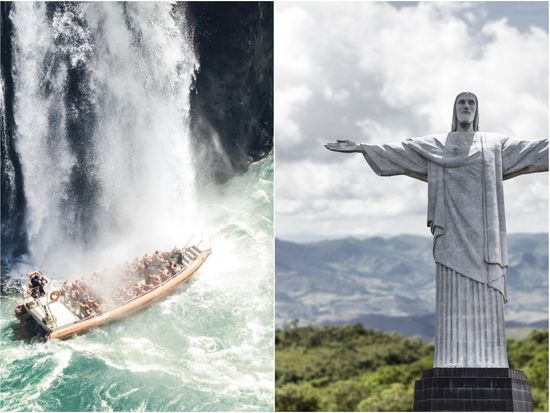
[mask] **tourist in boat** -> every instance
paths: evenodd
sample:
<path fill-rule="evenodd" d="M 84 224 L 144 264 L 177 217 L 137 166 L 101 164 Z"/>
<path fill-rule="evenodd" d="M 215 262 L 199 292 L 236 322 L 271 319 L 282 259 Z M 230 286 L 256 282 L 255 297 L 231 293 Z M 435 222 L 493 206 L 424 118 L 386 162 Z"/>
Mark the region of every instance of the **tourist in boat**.
<path fill-rule="evenodd" d="M 40 272 L 36 271 L 32 276 L 30 280 L 32 291 L 32 293 L 33 297 L 37 298 L 46 294 L 45 293 L 44 287 L 48 282 L 47 280 Z"/>
<path fill-rule="evenodd" d="M 124 294 L 127 299 L 131 299 L 134 298 L 135 293 L 134 292 L 134 287 L 133 285 L 131 286 L 123 286 L 122 289 Z"/>
<path fill-rule="evenodd" d="M 160 251 L 156 250 L 158 251 L 155 251 L 154 256 L 162 261 L 164 261 L 164 259 Z"/>
<path fill-rule="evenodd" d="M 181 271 L 182 270 L 182 266 L 179 265 L 175 263 L 173 265 L 173 269 L 174 273 L 177 273 Z"/>
<path fill-rule="evenodd" d="M 95 315 L 95 312 L 88 304 L 84 303 L 80 303 L 80 311 L 82 316 L 86 318 L 87 317 L 89 317 Z"/>
<path fill-rule="evenodd" d="M 143 262 L 144 267 L 145 271 L 145 274 L 148 274 L 150 271 L 151 267 L 152 259 L 153 258 L 148 255 L 145 255 Z"/>
<path fill-rule="evenodd" d="M 137 283 L 134 287 L 134 297 L 137 297 L 141 295 L 145 292 L 141 283 Z"/>
<path fill-rule="evenodd" d="M 160 272 L 160 276 L 162 281 L 164 281 L 170 278 L 171 276 L 171 274 L 168 268 L 167 267 L 163 267 Z"/>
<path fill-rule="evenodd" d="M 94 299 L 90 298 L 85 304 L 86 304 L 97 314 L 101 312 L 102 310 L 100 303 L 99 303 L 98 299 Z"/>
<path fill-rule="evenodd" d="M 175 247 L 172 251 L 170 255 L 170 260 L 176 263 L 177 264 L 183 264 L 183 258 L 181 250 Z"/>
<path fill-rule="evenodd" d="M 140 261 L 138 265 L 138 269 L 137 274 L 139 277 L 144 277 L 146 273 L 146 267 L 144 261 Z"/>
<path fill-rule="evenodd" d="M 75 283 L 75 292 L 77 300 L 82 301 L 82 299 L 84 292 L 83 288 L 79 285 L 79 284 Z"/>
<path fill-rule="evenodd" d="M 152 260 L 151 265 L 151 269 L 154 271 L 156 271 L 161 268 L 164 262 L 160 256 L 156 255 L 155 255 Z"/>
<path fill-rule="evenodd" d="M 142 286 L 143 293 L 146 293 L 150 291 L 154 288 L 154 285 L 150 284 L 147 282 L 145 282 Z"/>
<path fill-rule="evenodd" d="M 61 294 L 65 297 L 69 297 L 70 290 L 69 283 L 65 281 L 65 282 L 62 283 L 61 290 Z"/>
<path fill-rule="evenodd" d="M 79 294 L 76 288 L 72 285 L 70 285 L 69 296 L 70 300 L 74 301 L 78 301 L 79 295 Z"/>
<path fill-rule="evenodd" d="M 158 272 L 154 272 L 156 273 L 150 274 L 148 275 L 145 280 L 146 282 L 147 283 L 152 285 L 155 286 L 159 284 L 161 280 L 159 274 L 158 276 Z"/>
<path fill-rule="evenodd" d="M 91 298 L 87 291 L 83 289 L 80 296 L 80 300 L 83 302 L 86 302 Z"/>

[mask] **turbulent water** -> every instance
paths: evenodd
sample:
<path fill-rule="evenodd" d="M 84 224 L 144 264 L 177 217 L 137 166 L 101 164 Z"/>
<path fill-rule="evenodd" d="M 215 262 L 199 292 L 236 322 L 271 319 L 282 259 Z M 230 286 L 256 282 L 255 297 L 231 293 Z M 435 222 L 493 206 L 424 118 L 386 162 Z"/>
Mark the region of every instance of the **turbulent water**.
<path fill-rule="evenodd" d="M 3 296 L 1 323 L 2 381 L 2 411 L 86 411 L 90 410 L 145 411 L 270 411 L 273 407 L 273 345 L 272 198 L 272 158 L 254 164 L 245 176 L 233 179 L 224 188 L 215 188 L 203 199 L 210 204 L 208 216 L 213 224 L 212 241 L 213 253 L 196 275 L 167 298 L 139 313 L 104 327 L 65 341 L 42 342 L 39 338 L 24 341 L 22 328 L 12 314 L 17 299 Z"/>
<path fill-rule="evenodd" d="M 14 141 L 22 172 L 26 207 L 25 227 L 29 253 L 8 269 L 11 281 L 21 279 L 26 271 L 39 267 L 53 279 L 78 277 L 105 266 L 119 263 L 147 252 L 184 244 L 195 233 L 214 251 L 199 271 L 167 298 L 126 319 L 61 342 L 44 342 L 27 327 L 14 320 L 15 294 L 1 297 L 1 410 L 6 411 L 73 411 L 106 410 L 188 411 L 273 410 L 273 293 L 272 224 L 273 163 L 271 156 L 252 165 L 248 172 L 223 184 L 197 188 L 195 182 L 202 169 L 194 162 L 189 125 L 189 98 L 198 61 L 186 27 L 185 9 L 168 3 L 80 3 L 76 4 L 16 3 L 9 14 L 13 25 Z"/>

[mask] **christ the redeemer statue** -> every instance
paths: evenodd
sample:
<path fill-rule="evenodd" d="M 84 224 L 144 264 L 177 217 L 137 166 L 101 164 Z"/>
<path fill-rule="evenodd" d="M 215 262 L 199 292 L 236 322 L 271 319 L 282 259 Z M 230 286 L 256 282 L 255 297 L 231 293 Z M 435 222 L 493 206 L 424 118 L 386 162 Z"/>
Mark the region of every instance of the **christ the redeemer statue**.
<path fill-rule="evenodd" d="M 477 97 L 472 93 L 466 92 L 458 95 L 454 103 L 451 133 L 406 139 L 400 143 L 379 145 L 357 144 L 346 139 L 324 145 L 329 150 L 348 153 L 361 152 L 371 168 L 380 176 L 406 175 L 428 183 L 428 211 L 427 222 L 433 235 L 433 253 L 436 264 L 436 306 L 434 367 L 508 367 L 504 326 L 503 304 L 506 300 L 506 269 L 508 264 L 503 191 L 503 180 L 523 174 L 548 170 L 548 139 L 532 140 L 513 139 L 499 134 L 478 132 L 479 114 Z"/>

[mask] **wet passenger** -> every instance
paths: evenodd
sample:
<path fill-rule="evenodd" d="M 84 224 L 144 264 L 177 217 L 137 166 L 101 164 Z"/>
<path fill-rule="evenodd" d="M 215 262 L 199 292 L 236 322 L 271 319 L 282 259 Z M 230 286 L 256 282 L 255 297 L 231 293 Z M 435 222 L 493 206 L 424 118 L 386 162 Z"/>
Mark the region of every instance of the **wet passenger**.
<path fill-rule="evenodd" d="M 41 273 L 37 271 L 32 276 L 30 280 L 32 291 L 32 293 L 33 297 L 37 298 L 45 294 L 44 286 L 48 283 L 46 279 Z"/>
<path fill-rule="evenodd" d="M 127 299 L 133 299 L 135 297 L 135 293 L 134 290 L 129 287 L 128 288 L 124 288 L 124 293 Z"/>
<path fill-rule="evenodd" d="M 159 279 L 159 283 L 166 280 L 170 278 L 170 274 L 168 270 L 164 267 L 159 271 L 158 275 Z"/>
<path fill-rule="evenodd" d="M 80 306 L 81 315 L 86 318 L 87 317 L 95 315 L 95 313 L 93 309 L 89 307 L 90 306 L 84 303 L 81 303 Z"/>

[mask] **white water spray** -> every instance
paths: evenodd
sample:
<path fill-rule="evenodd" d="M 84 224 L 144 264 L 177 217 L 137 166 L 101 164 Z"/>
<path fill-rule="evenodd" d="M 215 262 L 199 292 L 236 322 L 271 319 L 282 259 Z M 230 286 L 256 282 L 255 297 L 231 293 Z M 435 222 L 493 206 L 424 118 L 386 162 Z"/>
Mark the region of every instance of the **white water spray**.
<path fill-rule="evenodd" d="M 47 271 L 65 274 L 68 270 L 81 271 L 85 267 L 116 262 L 149 250 L 164 249 L 183 244 L 202 222 L 196 203 L 194 167 L 192 163 L 189 126 L 189 93 L 198 62 L 186 29 L 185 17 L 180 7 L 165 3 L 81 3 L 64 8 L 49 8 L 45 3 L 16 3 L 11 15 L 15 29 L 16 147 L 21 160 L 28 211 L 27 228 L 32 261 Z M 82 136 L 76 136 L 67 128 L 69 118 L 84 120 L 89 127 Z M 77 186 L 79 181 L 74 179 L 75 169 L 84 167 L 86 179 L 94 184 L 92 188 Z M 91 197 L 92 212 L 85 216 L 77 202 Z M 83 219 L 89 221 L 90 234 L 79 233 Z M 76 93 L 81 95 L 82 106 L 70 97 Z M 80 192 L 75 200 L 75 185 Z M 81 77 L 75 81 L 74 73 Z"/>

